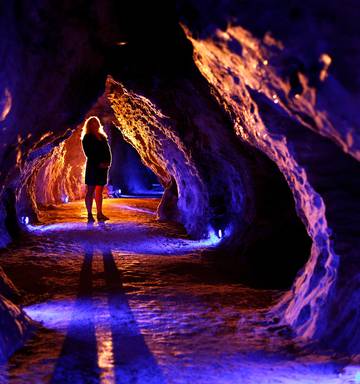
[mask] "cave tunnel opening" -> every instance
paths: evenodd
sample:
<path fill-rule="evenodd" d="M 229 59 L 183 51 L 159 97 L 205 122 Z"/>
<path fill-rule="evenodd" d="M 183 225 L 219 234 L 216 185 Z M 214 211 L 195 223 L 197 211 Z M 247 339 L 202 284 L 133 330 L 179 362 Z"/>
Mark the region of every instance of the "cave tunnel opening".
<path fill-rule="evenodd" d="M 132 24 L 124 35 L 114 31 L 116 42 L 107 53 L 107 72 L 135 92 L 118 91 L 114 84 L 93 105 L 87 115 L 97 115 L 104 123 L 113 151 L 113 167 L 109 170 L 109 196 L 149 194 L 160 195 L 165 188 L 157 213 L 158 218 L 182 223 L 189 234 L 195 238 L 211 235 L 219 246 L 219 260 L 224 263 L 224 268 L 239 279 L 257 287 L 289 288 L 297 273 L 309 259 L 311 242 L 303 223 L 298 216 L 289 186 L 275 164 L 258 150 L 240 142 L 234 132 L 232 122 L 213 98 L 206 82 L 192 61 L 193 49 L 180 26 L 172 18 L 176 17 L 171 9 L 169 19 L 160 21 L 154 30 L 151 22 L 143 14 L 138 32 Z M 84 197 L 83 172 L 84 159 L 80 146 L 81 129 L 79 125 L 72 135 L 53 149 L 51 153 L 34 165 L 36 169 L 25 181 L 21 189 L 17 211 L 21 223 L 35 221 L 32 206 L 36 206 L 41 219 L 41 210 L 48 205 L 80 199 Z M 84 88 L 89 91 L 98 85 L 89 81 Z M 43 187 L 49 179 L 54 180 L 50 189 Z M 122 130 L 126 141 L 120 135 L 117 126 Z M 71 169 L 61 162 L 73 163 Z M 148 28 L 151 33 L 141 33 Z M 77 78 L 81 83 L 81 72 Z"/>
<path fill-rule="evenodd" d="M 256 159 L 251 166 L 254 178 L 253 198 L 256 202 L 254 216 L 251 223 L 245 231 L 235 253 L 230 252 L 229 260 L 223 263 L 221 257 L 216 259 L 228 274 L 250 286 L 260 289 L 289 289 L 297 276 L 301 273 L 309 258 L 311 252 L 312 240 L 297 212 L 293 195 L 285 178 L 276 165 L 267 157 L 252 148 L 246 148 L 250 157 Z"/>
<path fill-rule="evenodd" d="M 203 179 L 207 182 L 205 186 L 212 189 L 208 196 L 209 212 L 208 217 L 200 219 L 207 220 L 212 232 L 205 233 L 205 237 L 210 235 L 216 248 L 211 247 L 209 255 L 219 254 L 215 259 L 214 265 L 237 281 L 261 289 L 285 289 L 290 287 L 295 277 L 307 261 L 310 253 L 311 241 L 296 211 L 293 197 L 284 177 L 273 162 L 257 150 L 239 142 L 234 147 L 244 161 L 232 168 L 233 175 L 220 174 L 226 169 L 220 169 L 215 159 L 209 169 L 209 152 L 202 153 L 198 162 L 204 162 Z M 108 110 L 103 101 L 97 102 L 85 117 L 97 114 L 103 123 L 112 150 L 112 160 L 105 197 L 113 198 L 126 197 L 155 197 L 160 202 L 157 211 L 158 218 L 183 224 L 178 205 L 182 205 L 183 211 L 190 210 L 197 193 L 202 190 L 193 189 L 182 157 L 172 149 L 162 148 L 175 145 L 159 139 L 151 150 L 145 147 L 153 138 L 151 129 L 146 131 L 136 128 L 137 121 L 133 122 L 131 114 L 123 120 Z M 27 211 L 31 205 L 28 200 L 32 200 L 40 219 L 46 215 L 46 211 L 53 209 L 55 205 L 83 199 L 85 194 L 84 175 L 85 158 L 81 146 L 82 122 L 62 141 L 38 161 L 20 192 L 21 199 L 18 205 L 18 219 L 25 229 L 29 223 L 34 223 L 34 213 Z M 249 223 L 234 229 L 228 223 L 242 221 L 241 217 L 235 217 L 232 211 L 237 203 L 231 196 L 240 191 L 244 173 L 251 187 L 251 193 L 245 189 L 240 194 L 245 203 L 253 206 Z M 11 228 L 14 236 L 17 228 Z M 212 186 L 215 180 L 219 186 Z M 151 110 L 144 112 L 151 114 Z M 127 133 L 127 140 L 123 139 Z"/>
<path fill-rule="evenodd" d="M 296 278 L 302 271 L 309 259 L 312 245 L 312 241 L 297 211 L 293 195 L 285 178 L 276 165 L 266 156 L 255 149 L 244 144 L 240 143 L 237 149 L 246 158 L 247 162 L 240 164 L 236 171 L 240 174 L 244 172 L 244 164 L 246 164 L 246 174 L 252 178 L 247 180 L 251 186 L 251 195 L 247 195 L 248 191 L 244 191 L 245 198 L 249 200 L 253 209 L 251 219 L 245 225 L 241 225 L 233 232 L 233 228 L 229 227 L 229 208 L 232 204 L 227 189 L 231 189 L 231 185 L 222 190 L 218 189 L 211 199 L 214 214 L 212 220 L 215 228 L 220 228 L 224 237 L 217 249 L 211 250 L 208 254 L 216 267 L 236 281 L 258 289 L 289 289 Z M 230 232 L 231 236 L 225 236 Z"/>
<path fill-rule="evenodd" d="M 84 179 L 86 158 L 81 145 L 83 127 L 84 121 L 73 130 L 70 136 L 56 146 L 37 163 L 27 181 L 29 190 L 24 195 L 33 199 L 39 218 L 43 212 L 55 205 L 83 199 L 85 195 L 85 189 Z M 163 188 L 155 174 L 145 165 L 141 162 L 141 158 L 133 147 L 125 141 L 119 128 L 105 119 L 104 131 L 107 136 L 112 155 L 112 161 L 108 173 L 108 182 L 104 191 L 104 198 L 147 197 L 161 197 L 163 193 Z M 20 222 L 24 224 L 33 222 L 32 217 L 22 212 Z"/>

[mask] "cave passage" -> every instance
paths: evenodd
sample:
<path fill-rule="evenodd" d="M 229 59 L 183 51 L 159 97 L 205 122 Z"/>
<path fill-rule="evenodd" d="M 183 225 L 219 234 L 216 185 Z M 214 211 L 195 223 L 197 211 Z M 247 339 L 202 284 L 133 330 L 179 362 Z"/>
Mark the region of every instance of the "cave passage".
<path fill-rule="evenodd" d="M 84 198 L 85 194 L 84 176 L 86 159 L 81 144 L 83 122 L 75 128 L 70 136 L 53 149 L 50 153 L 39 160 L 33 167 L 27 183 L 29 192 L 23 199 L 28 199 L 28 195 L 33 196 L 33 204 L 38 210 L 43 211 L 53 204 L 64 203 Z M 110 197 L 131 196 L 162 196 L 163 188 L 155 174 L 141 162 L 140 156 L 132 146 L 124 140 L 120 130 L 111 123 L 107 123 L 104 127 L 112 154 L 112 163 L 108 173 L 108 181 L 105 191 L 105 195 Z M 26 216 L 32 217 L 26 211 L 20 212 L 20 221 L 27 221 Z M 42 211 L 37 215 L 42 217 Z M 25 207 L 30 205 L 25 202 Z"/>
<path fill-rule="evenodd" d="M 59 205 L 48 211 L 41 225 L 29 226 L 30 236 L 19 246 L 12 246 L 12 258 L 2 258 L 2 265 L 19 289 L 27 294 L 23 297 L 23 308 L 32 319 L 38 322 L 36 333 L 0 370 L 0 381 L 15 383 L 41 382 L 64 383 L 128 383 L 132 382 L 151 383 L 244 383 L 265 382 L 270 367 L 276 366 L 271 378 L 279 383 L 314 382 L 320 379 L 328 383 L 335 378 L 335 367 L 325 356 L 321 362 L 318 356 L 306 361 L 294 360 L 296 345 L 287 330 L 261 315 L 261 311 L 274 303 L 283 292 L 274 290 L 257 290 L 235 283 L 223 274 L 203 255 L 203 251 L 217 245 L 210 240 L 190 240 L 180 225 L 155 221 L 158 198 L 126 199 L 105 199 L 104 210 L 113 212 L 110 222 L 88 226 L 85 222 L 86 212 L 82 201 Z"/>
<path fill-rule="evenodd" d="M 24 311 L 38 326 L 33 337 L 1 369 L 1 377 L 14 383 L 31 382 L 73 383 L 80 382 L 110 383 L 138 381 L 142 383 L 235 382 L 252 383 L 256 380 L 264 380 L 274 359 L 281 366 L 275 376 L 282 383 L 287 383 L 291 376 L 293 353 L 298 348 L 290 330 L 264 312 L 277 303 L 307 260 L 310 252 L 311 241 L 296 211 L 292 195 L 282 174 L 267 157 L 245 145 L 233 145 L 242 162 L 232 166 L 236 182 L 247 174 L 252 194 L 222 177 L 217 164 L 204 168 L 202 177 L 207 183 L 213 177 L 220 182 L 212 196 L 198 196 L 199 200 L 209 197 L 212 231 L 196 239 L 187 232 L 178 216 L 167 215 L 171 209 L 176 212 L 183 190 L 186 195 L 185 200 L 189 207 L 199 191 L 191 192 L 191 175 L 169 143 L 156 139 L 162 144 L 149 150 L 145 144 L 154 139 L 151 132 L 143 131 L 129 118 L 135 138 L 131 146 L 124 138 L 124 133 L 113 123 L 114 115 L 98 100 L 86 116 L 99 112 L 113 154 L 108 185 L 105 191 L 104 212 L 111 220 L 88 225 L 84 201 L 84 169 L 85 159 L 81 146 L 82 123 L 45 156 L 40 156 L 25 181 L 15 213 L 25 233 L 20 243 L 14 244 L 11 258 L 1 261 L 6 273 L 24 294 L 21 305 Z M 255 208 L 245 230 L 240 231 L 242 242 L 223 224 L 235 214 L 230 209 L 236 205 L 228 192 L 232 187 L 243 199 L 253 200 Z M 296 364 L 297 379 L 323 377 L 320 369 L 329 369 L 329 378 L 335 375 L 335 366 L 326 357 L 320 364 Z M 146 110 L 141 118 L 152 119 L 151 111 Z M 38 218 L 33 218 L 27 209 L 32 207 Z M 163 168 L 167 161 L 174 167 Z M 141 140 L 136 133 L 137 128 L 142 134 Z"/>
<path fill-rule="evenodd" d="M 2 1 L 0 16 L 0 153 L 0 383 L 167 383 L 171 384 L 296 383 L 343 384 L 360 382 L 360 314 L 359 297 L 360 201 L 359 28 L 360 8 L 357 0 L 282 1 L 186 0 L 145 2 L 105 0 L 52 2 L 47 0 L 32 1 Z M 108 137 L 113 159 L 105 192 L 103 222 L 88 223 L 84 202 L 84 154 L 81 147 L 82 123 L 91 116 L 98 116 Z"/>
<path fill-rule="evenodd" d="M 255 159 L 252 169 L 246 169 L 246 164 L 240 164 L 238 172 L 250 172 L 254 174 L 252 182 L 254 186 L 253 196 L 247 197 L 255 201 L 256 208 L 253 221 L 243 236 L 243 241 L 230 246 L 223 237 L 229 234 L 222 223 L 228 214 L 227 211 L 233 203 L 220 188 L 211 200 L 215 212 L 212 226 L 216 229 L 203 237 L 220 245 L 216 261 L 219 267 L 236 281 L 256 288 L 285 289 L 290 287 L 296 275 L 306 262 L 310 253 L 311 241 L 300 218 L 296 214 L 294 201 L 285 179 L 274 164 L 258 152 L 240 147 L 239 151 L 243 151 L 251 159 Z M 47 209 L 53 209 L 55 204 L 83 199 L 85 194 L 84 176 L 85 160 L 81 145 L 82 123 L 74 131 L 71 136 L 58 146 L 43 160 L 33 173 L 28 184 L 32 191 L 40 220 L 47 220 Z M 119 128 L 111 123 L 105 123 L 104 129 L 107 135 L 112 155 L 112 163 L 109 170 L 108 183 L 104 191 L 104 196 L 110 198 L 143 196 L 164 197 L 157 210 L 157 219 L 161 205 L 166 207 L 178 204 L 178 188 L 176 180 L 172 178 L 172 197 L 174 201 L 170 203 L 169 198 L 163 195 L 164 190 L 160 180 L 141 160 L 141 152 L 125 141 Z M 22 215 L 19 220 L 26 225 L 31 218 Z M 226 249 L 229 249 L 232 256 L 226 257 Z M 103 121 L 108 121 L 105 116 L 102 112 Z M 111 217 L 113 209 L 106 214 Z M 94 201 L 93 212 L 97 208 Z M 179 222 L 178 217 L 172 221 Z M 145 136 L 145 140 L 152 139 Z M 217 169 L 210 169 L 215 173 Z M 165 222 L 169 219 L 165 215 Z"/>
<path fill-rule="evenodd" d="M 213 163 L 199 159 L 199 164 L 188 164 L 184 153 L 162 131 L 170 130 L 173 119 L 167 118 L 167 126 L 157 126 L 153 119 L 162 114 L 149 100 L 127 91 L 122 85 L 108 78 L 105 87 L 105 93 L 98 98 L 78 125 L 46 155 L 41 155 L 44 144 L 35 150 L 30 157 L 36 160 L 28 167 L 25 182 L 18 193 L 17 210 L 9 213 L 8 228 L 15 238 L 20 236 L 12 226 L 17 222 L 21 223 L 24 230 L 28 230 L 28 224 L 37 224 L 47 220 L 48 210 L 59 204 L 83 199 L 85 195 L 84 175 L 86 158 L 81 145 L 84 121 L 90 116 L 99 116 L 108 140 L 112 155 L 112 161 L 108 176 L 108 183 L 104 191 L 104 196 L 110 198 L 142 196 L 162 197 L 157 208 L 156 218 L 163 221 L 182 223 L 190 236 L 218 244 L 216 261 L 219 269 L 231 276 L 237 282 L 264 289 L 288 289 L 298 273 L 308 260 L 312 243 L 302 220 L 298 217 L 293 196 L 284 177 L 275 164 L 259 151 L 241 143 L 233 144 L 234 159 L 227 159 L 222 165 L 222 152 L 219 160 L 208 148 L 202 156 L 213 158 Z M 198 220 L 206 231 L 194 236 L 186 222 Z M 211 195 L 201 186 L 194 184 L 199 182 L 212 185 Z M 202 217 L 198 211 L 206 199 L 208 205 Z M 222 129 L 227 129 L 228 120 L 220 114 Z M 201 137 L 192 142 L 194 146 L 201 145 Z M 111 218 L 113 209 L 106 214 Z M 11 201 L 5 205 L 12 207 Z M 93 212 L 97 209 L 93 202 Z"/>

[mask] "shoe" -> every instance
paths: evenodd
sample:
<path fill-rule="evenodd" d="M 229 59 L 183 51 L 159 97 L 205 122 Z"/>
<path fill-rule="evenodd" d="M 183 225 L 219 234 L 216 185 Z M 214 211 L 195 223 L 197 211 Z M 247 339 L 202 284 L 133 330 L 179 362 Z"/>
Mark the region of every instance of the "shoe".
<path fill-rule="evenodd" d="M 109 220 L 109 217 L 108 217 L 103 214 L 99 215 L 97 215 L 97 220 L 100 221 L 104 221 Z"/>
<path fill-rule="evenodd" d="M 94 223 L 95 221 L 94 217 L 92 216 L 94 215 L 88 215 L 88 217 L 87 222 L 90 223 Z"/>

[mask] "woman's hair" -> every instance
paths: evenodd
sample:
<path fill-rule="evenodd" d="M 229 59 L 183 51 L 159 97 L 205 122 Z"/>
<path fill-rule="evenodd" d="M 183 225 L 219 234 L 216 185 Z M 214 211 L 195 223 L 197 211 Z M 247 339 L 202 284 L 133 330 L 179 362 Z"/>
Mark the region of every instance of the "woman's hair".
<path fill-rule="evenodd" d="M 92 129 L 94 121 L 95 119 L 97 123 L 99 128 L 98 127 L 98 131 L 99 135 L 105 137 L 103 138 L 107 138 L 107 136 L 104 130 L 100 120 L 97 116 L 90 116 L 85 120 L 82 131 L 81 140 L 85 135 L 86 134 L 94 134 L 94 131 L 93 133 Z"/>

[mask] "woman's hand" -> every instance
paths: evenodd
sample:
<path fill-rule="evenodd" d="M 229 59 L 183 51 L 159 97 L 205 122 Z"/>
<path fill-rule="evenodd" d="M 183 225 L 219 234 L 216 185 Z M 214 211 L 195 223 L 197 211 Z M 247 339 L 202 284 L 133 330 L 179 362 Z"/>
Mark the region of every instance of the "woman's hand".
<path fill-rule="evenodd" d="M 110 167 L 110 163 L 104 162 L 103 162 L 99 164 L 99 168 L 106 169 L 104 168 L 108 168 Z"/>

